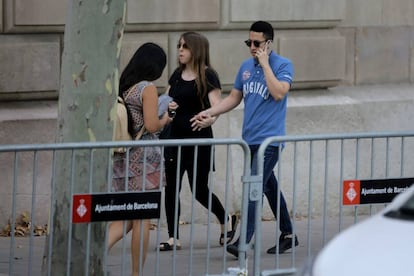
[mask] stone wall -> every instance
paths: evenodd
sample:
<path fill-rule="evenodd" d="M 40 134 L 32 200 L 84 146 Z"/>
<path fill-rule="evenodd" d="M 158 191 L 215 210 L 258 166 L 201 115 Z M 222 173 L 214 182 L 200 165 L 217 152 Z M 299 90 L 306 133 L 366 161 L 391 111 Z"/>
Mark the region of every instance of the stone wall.
<path fill-rule="evenodd" d="M 387 83 L 412 82 L 414 78 L 413 65 L 413 48 L 414 2 L 410 0 L 386 1 L 373 1 L 317 0 L 313 1 L 263 0 L 259 2 L 244 0 L 212 0 L 208 1 L 196 0 L 184 0 L 160 1 L 127 1 L 127 24 L 121 64 L 121 68 L 137 47 L 145 41 L 153 41 L 162 45 L 168 53 L 169 59 L 168 67 L 158 84 L 161 88 L 165 86 L 167 78 L 176 65 L 176 51 L 175 47 L 179 34 L 186 30 L 194 30 L 202 32 L 210 39 L 212 62 L 220 74 L 225 90 L 229 90 L 240 61 L 249 55 L 242 42 L 247 36 L 247 30 L 252 21 L 259 19 L 268 20 L 274 25 L 276 32 L 274 49 L 282 55 L 289 57 L 294 63 L 296 71 L 294 88 L 299 89 L 330 87 L 340 84 L 355 85 L 377 83 Z M 56 99 L 59 80 L 60 57 L 62 52 L 66 2 L 62 0 L 1 0 L 0 7 L 3 11 L 0 26 L 0 99 Z"/>

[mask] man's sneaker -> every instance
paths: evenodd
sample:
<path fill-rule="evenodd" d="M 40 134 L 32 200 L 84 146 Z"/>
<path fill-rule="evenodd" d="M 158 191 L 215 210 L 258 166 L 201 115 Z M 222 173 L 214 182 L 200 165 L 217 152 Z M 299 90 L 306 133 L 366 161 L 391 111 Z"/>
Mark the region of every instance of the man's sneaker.
<path fill-rule="evenodd" d="M 282 233 L 279 239 L 279 254 L 281 254 L 288 250 L 292 248 L 292 242 L 293 234 Z M 276 254 L 276 246 L 270 247 L 267 251 L 268 254 Z M 294 245 L 297 246 L 299 245 L 298 240 L 296 234 L 295 237 Z"/>
<path fill-rule="evenodd" d="M 227 245 L 226 249 L 228 253 L 229 253 L 236 257 L 237 259 L 239 254 L 238 249 L 238 244 L 234 244 L 236 243 Z"/>

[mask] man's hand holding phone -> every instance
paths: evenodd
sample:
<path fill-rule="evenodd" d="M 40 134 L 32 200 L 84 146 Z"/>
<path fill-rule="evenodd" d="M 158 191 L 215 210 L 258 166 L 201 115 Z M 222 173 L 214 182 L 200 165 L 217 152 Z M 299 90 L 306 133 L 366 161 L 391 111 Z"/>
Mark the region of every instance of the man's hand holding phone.
<path fill-rule="evenodd" d="M 256 57 L 259 63 L 263 66 L 264 64 L 264 62 L 268 62 L 268 59 L 270 51 L 270 46 L 272 42 L 273 41 L 270 40 L 266 41 L 263 48 L 259 48 L 256 52 Z"/>

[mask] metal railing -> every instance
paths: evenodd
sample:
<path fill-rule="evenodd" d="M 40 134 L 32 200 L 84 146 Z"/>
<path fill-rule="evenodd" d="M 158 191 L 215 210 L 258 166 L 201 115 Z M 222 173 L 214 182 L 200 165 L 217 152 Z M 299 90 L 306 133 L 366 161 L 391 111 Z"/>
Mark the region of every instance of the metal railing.
<path fill-rule="evenodd" d="M 265 140 L 259 148 L 258 160 L 263 160 L 265 149 L 270 145 L 276 142 L 285 143 L 285 149 L 279 149 L 280 159 L 275 169 L 279 180 L 278 195 L 279 203 L 281 188 L 291 208 L 291 212 L 294 234 L 298 234 L 301 247 L 292 247 L 292 253 L 287 257 L 276 252 L 273 263 L 267 268 L 263 265 L 261 247 L 262 242 L 261 217 L 256 217 L 253 275 L 290 275 L 295 274 L 303 263 L 314 257 L 321 248 L 335 235 L 345 228 L 375 213 L 386 204 L 370 204 L 363 206 L 344 206 L 342 201 L 343 183 L 345 179 L 361 179 L 374 181 L 384 179 L 412 178 L 414 174 L 414 158 L 412 154 L 414 147 L 414 132 L 385 132 L 381 133 L 354 133 L 272 137 Z M 274 240 L 278 243 L 280 222 L 276 221 Z M 263 163 L 259 162 L 258 167 L 258 175 L 260 179 L 263 174 Z M 261 210 L 262 197 L 258 197 L 256 207 Z M 256 193 L 261 193 L 262 182 L 257 187 Z M 276 213 L 280 214 L 280 205 Z M 298 231 L 305 228 L 307 231 Z"/>
<path fill-rule="evenodd" d="M 19 211 L 30 209 L 30 226 L 38 225 L 41 220 L 50 217 L 48 221 L 48 236 L 37 237 L 32 228 L 27 229 L 26 237 L 19 237 L 17 231 L 10 231 L 10 236 L 0 238 L 1 247 L 8 256 L 7 261 L 4 256 L 0 262 L 0 272 L 9 275 L 40 275 L 43 269 L 43 275 L 54 275 L 52 259 L 56 254 L 65 254 L 66 274 L 71 275 L 82 266 L 83 275 L 93 275 L 89 256 L 95 239 L 91 226 L 93 223 L 98 224 L 103 222 L 87 223 L 84 237 L 80 237 L 72 222 L 72 202 L 66 211 L 57 202 L 57 193 L 62 193 L 61 185 L 69 185 L 70 194 L 66 199 L 71 199 L 75 194 L 84 193 L 92 195 L 111 194 L 111 157 L 113 148 L 124 147 L 128 148 L 161 146 L 162 150 L 166 147 L 177 146 L 179 155 L 184 147 L 195 146 L 194 155 L 198 154 L 199 147 L 209 145 L 216 154 L 215 166 L 219 167 L 221 178 L 215 177 L 213 165 L 210 169 L 210 190 L 216 193 L 221 199 L 227 215 L 231 209 L 231 189 L 229 185 L 234 177 L 231 172 L 232 158 L 243 160 L 244 174 L 249 174 L 249 150 L 245 142 L 239 139 L 189 139 L 185 140 L 174 140 L 80 143 L 45 144 L 25 145 L 0 145 L 0 156 L 2 160 L 3 174 L 2 186 L 13 189 L 6 196 L 11 200 L 1 204 L 4 208 L 4 214 L 10 217 L 10 229 L 21 227 L 17 223 Z M 185 254 L 180 254 L 176 251 L 160 252 L 158 245 L 168 234 L 162 222 L 163 218 L 150 220 L 156 233 L 152 233 L 148 255 L 143 271 L 144 275 L 198 275 L 223 274 L 227 273 L 227 260 L 224 247 L 218 246 L 219 225 L 211 213 L 211 193 L 208 211 L 199 207 L 194 195 L 185 198 L 191 210 L 187 215 L 187 223 L 181 227 L 184 239 L 182 239 Z M 117 275 L 129 275 L 131 271 L 129 245 L 130 238 L 127 234 L 124 239 L 110 251 L 104 251 L 104 270 L 106 274 Z M 67 216 L 67 244 L 62 244 L 57 249 L 54 243 L 54 216 Z M 85 240 L 85 253 L 78 252 L 74 242 L 80 238 Z M 69 178 L 62 183 L 58 181 L 63 179 L 58 175 L 61 171 L 59 165 L 68 171 Z M 95 182 L 99 179 L 106 179 L 106 184 L 96 191 Z M 95 164 L 98 160 L 106 162 L 99 172 Z M 79 189 L 78 181 L 84 181 L 86 186 Z M 67 159 L 58 158 L 63 151 Z M 22 190 L 31 189 L 27 194 L 22 195 Z M 100 240 L 101 243 L 106 245 L 106 240 Z M 58 163 L 65 161 L 65 166 Z M 82 263 L 78 262 L 81 254 Z M 200 238 L 203 242 L 200 249 Z M 197 218 L 200 213 L 203 218 Z M 79 176 L 79 170 L 83 178 Z"/>
<path fill-rule="evenodd" d="M 342 201 L 343 181 L 349 179 L 392 179 L 414 177 L 414 132 L 387 133 L 361 133 L 271 137 L 260 146 L 258 153 L 259 160 L 263 159 L 265 149 L 274 142 L 285 142 L 285 147 L 280 150 L 275 172 L 289 208 L 294 232 L 299 237 L 299 246 L 284 254 L 269 255 L 263 252 L 261 248 L 274 245 L 279 239 L 279 221 L 274 219 L 262 197 L 262 187 L 263 163 L 259 162 L 257 175 L 251 175 L 249 146 L 241 139 L 203 139 L 53 144 L 29 145 L 0 145 L 0 156 L 2 196 L 0 202 L 0 221 L 9 222 L 10 236 L 0 238 L 0 275 L 41 275 L 42 266 L 45 275 L 53 275 L 51 257 L 58 252 L 66 254 L 66 275 L 72 275 L 74 266 L 82 266 L 83 275 L 92 275 L 88 257 L 90 248 L 100 240 L 91 233 L 91 225 L 107 222 L 88 222 L 83 239 L 86 243 L 85 252 L 73 252 L 71 210 L 55 209 L 56 194 L 63 183 L 56 183 L 60 152 L 69 152 L 68 169 L 70 177 L 64 184 L 72 186 L 69 198 L 78 193 L 100 194 L 110 193 L 111 167 L 111 149 L 121 147 L 177 146 L 181 149 L 186 146 L 195 146 L 195 156 L 200 146 L 211 145 L 215 153 L 215 168 L 210 168 L 210 188 L 221 200 L 227 213 L 240 211 L 241 225 L 237 235 L 245 236 L 248 199 L 256 200 L 257 213 L 254 243 L 247 245 L 240 239 L 240 252 L 238 260 L 227 254 L 225 247 L 218 246 L 219 226 L 211 211 L 211 193 L 209 209 L 202 208 L 188 190 L 181 191 L 182 219 L 187 223 L 180 225 L 183 249 L 160 253 L 158 246 L 160 242 L 166 240 L 167 234 L 162 213 L 160 219 L 152 219 L 153 229 L 150 236 L 148 255 L 143 270 L 143 275 L 232 275 L 236 273 L 256 275 L 293 275 L 334 236 L 345 228 L 375 213 L 386 204 L 370 204 L 362 206 L 344 206 Z M 103 264 L 105 273 L 109 275 L 129 275 L 131 270 L 129 246 L 129 235 L 108 252 L 105 248 L 107 242 L 101 238 L 101 246 L 105 251 Z M 36 236 L 35 226 L 44 223 L 45 217 L 49 228 L 53 229 L 53 215 L 68 216 L 68 242 L 57 249 L 52 246 L 53 231 L 48 231 L 48 235 Z M 26 237 L 19 237 L 18 213 L 28 209 Z M 74 189 L 80 168 L 88 168 L 81 171 L 87 185 L 80 190 Z M 101 189 L 95 190 L 97 178 L 107 180 Z M 95 166 L 98 161 L 107 161 L 100 170 Z M 74 257 L 84 256 L 80 265 Z M 58 213 L 67 211 L 67 215 Z"/>

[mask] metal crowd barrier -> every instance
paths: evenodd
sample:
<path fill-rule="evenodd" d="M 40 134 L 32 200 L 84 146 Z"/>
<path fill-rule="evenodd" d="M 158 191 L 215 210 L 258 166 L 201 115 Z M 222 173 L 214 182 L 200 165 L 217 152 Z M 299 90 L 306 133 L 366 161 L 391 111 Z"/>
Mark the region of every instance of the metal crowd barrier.
<path fill-rule="evenodd" d="M 0 237 L 0 275 L 72 275 L 76 274 L 87 275 L 95 275 L 91 253 L 96 243 L 104 250 L 103 269 L 105 275 L 131 275 L 130 234 L 116 244 L 110 251 L 105 250 L 107 237 L 96 238 L 94 224 L 106 225 L 106 222 L 89 222 L 81 231 L 72 221 L 75 207 L 71 202 L 69 210 L 63 210 L 54 203 L 58 200 L 57 193 L 62 191 L 62 185 L 69 185 L 69 200 L 75 196 L 87 194 L 93 197 L 117 193 L 110 192 L 111 172 L 111 149 L 122 147 L 148 147 L 159 146 L 163 149 L 168 146 L 178 146 L 179 154 L 184 146 L 195 146 L 195 156 L 200 146 L 211 145 L 216 157 L 215 163 L 216 173 L 210 168 L 210 188 L 220 199 L 228 215 L 232 209 L 232 203 L 230 181 L 234 181 L 241 191 L 240 178 L 235 179 L 231 167 L 234 159 L 243 166 L 241 174 L 249 174 L 249 151 L 245 142 L 239 139 L 189 139 L 185 140 L 136 141 L 118 142 L 74 143 L 23 145 L 0 145 L 0 156 L 3 178 L 0 182 L 7 192 L 7 201 L 0 203 L 4 209 L 1 213 L 9 218 L 9 228 L 14 229 L 25 228 L 18 221 L 21 210 L 28 210 L 27 225 L 24 237 L 20 237 L 20 232 L 10 231 L 8 237 Z M 210 205 L 207 211 L 198 204 L 193 195 L 185 195 L 185 187 L 188 183 L 185 176 L 181 195 L 182 209 L 190 209 L 185 217 L 184 210 L 181 218 L 186 224 L 180 225 L 182 249 L 168 252 L 160 252 L 158 244 L 168 239 L 164 216 L 164 205 L 162 201 L 161 219 L 151 219 L 152 227 L 147 259 L 141 275 L 225 275 L 229 266 L 225 247 L 219 245 L 220 226 L 211 211 L 211 195 L 209 195 Z M 52 245 L 55 237 L 54 226 L 67 231 L 68 242 Z M 33 227 L 49 217 L 47 235 L 38 236 Z M 66 255 L 63 271 L 56 272 L 53 258 L 57 253 Z M 59 182 L 61 170 L 56 169 L 63 160 L 66 164 L 63 172 L 69 176 L 63 184 Z M 52 224 L 55 216 L 67 217 L 66 226 Z M 104 179 L 107 183 L 99 190 L 94 190 L 95 182 Z M 101 169 L 98 176 L 97 160 L 106 160 Z M 78 251 L 77 242 L 85 245 L 82 252 Z M 77 181 L 85 182 L 80 190 Z M 153 192 L 152 190 L 139 192 L 143 194 Z M 77 174 L 83 174 L 83 180 Z M 61 152 L 65 157 L 61 158 Z"/>
<path fill-rule="evenodd" d="M 151 219 L 153 228 L 151 232 L 148 253 L 141 275 L 293 275 L 334 236 L 344 229 L 384 207 L 385 203 L 345 206 L 343 200 L 343 182 L 350 179 L 375 180 L 414 177 L 414 157 L 410 154 L 414 149 L 414 132 L 393 133 L 365 133 L 274 137 L 267 139 L 259 148 L 259 161 L 267 146 L 277 141 L 285 142 L 285 148 L 280 149 L 279 160 L 275 170 L 279 185 L 285 196 L 292 220 L 294 232 L 299 238 L 299 245 L 286 253 L 272 255 L 266 254 L 265 250 L 279 240 L 279 221 L 274 221 L 266 202 L 260 197 L 262 184 L 263 164 L 259 162 L 258 175 L 250 175 L 250 150 L 243 140 L 235 139 L 203 139 L 117 142 L 46 144 L 42 145 L 0 145 L 0 159 L 2 196 L 0 202 L 0 222 L 9 221 L 10 236 L 0 237 L 0 275 L 56 275 L 53 271 L 54 264 L 50 261 L 55 254 L 66 254 L 64 275 L 72 275 L 80 269 L 83 275 L 93 275 L 93 261 L 89 257 L 91 248 L 98 246 L 104 250 L 103 269 L 105 275 L 131 275 L 130 234 L 110 250 L 106 250 L 106 237 L 95 237 L 93 224 L 105 227 L 106 222 L 86 222 L 82 237 L 71 221 L 72 210 L 55 210 L 56 191 L 63 183 L 56 183 L 59 152 L 69 152 L 68 170 L 71 178 L 67 181 L 71 187 L 70 198 L 79 193 L 85 193 L 93 195 L 110 194 L 111 149 L 120 147 L 179 146 L 177 147 L 212 145 L 215 152 L 215 172 L 211 169 L 210 189 L 219 197 L 228 213 L 238 211 L 242 219 L 236 237 L 246 229 L 247 199 L 257 200 L 258 213 L 254 241 L 248 246 L 241 239 L 239 260 L 228 254 L 224 247 L 218 245 L 219 225 L 211 211 L 211 206 L 206 210 L 198 204 L 192 194 L 184 190 L 187 185 L 185 180 L 181 194 L 182 212 L 184 223 L 180 225 L 182 250 L 159 252 L 158 244 L 168 239 L 162 205 L 160 219 Z M 37 235 L 36 225 L 50 215 L 52 219 L 55 215 L 67 216 L 68 242 L 56 248 L 52 246 L 53 234 L 53 219 L 47 222 L 47 235 Z M 85 160 L 87 169 L 81 172 L 86 180 L 84 188 L 80 191 L 74 189 L 77 185 L 74 171 Z M 95 174 L 95 161 L 102 157 L 107 162 L 104 176 Z M 19 237 L 22 226 L 17 222 L 21 210 L 27 210 L 25 237 Z M 103 190 L 94 190 L 96 179 L 106 179 L 107 184 Z M 85 242 L 85 251 L 77 252 L 73 242 Z"/>
<path fill-rule="evenodd" d="M 345 228 L 377 212 L 387 204 L 378 199 L 379 203 L 367 204 L 355 204 L 347 205 L 343 202 L 347 195 L 342 183 L 347 180 L 362 180 L 370 186 L 394 185 L 394 196 L 403 191 L 413 183 L 414 171 L 414 157 L 411 153 L 414 149 L 414 132 L 377 132 L 375 133 L 351 133 L 343 134 L 272 137 L 265 140 L 259 148 L 258 159 L 263 160 L 265 149 L 271 144 L 277 142 L 284 142 L 286 146 L 283 150 L 279 148 L 279 161 L 275 170 L 279 182 L 278 193 L 282 189 L 291 213 L 293 228 L 299 239 L 299 247 L 293 247 L 290 254 L 275 254 L 273 261 L 264 265 L 263 258 L 264 254 L 261 250 L 262 243 L 268 246 L 267 240 L 262 238 L 261 217 L 256 217 L 253 275 L 298 275 L 302 266 L 316 255 L 319 250 L 334 236 Z M 261 194 L 262 183 L 256 183 L 256 189 L 251 189 L 252 194 Z M 274 240 L 278 241 L 279 233 L 279 221 L 276 221 Z M 258 163 L 258 174 L 260 179 L 263 173 L 263 163 Z M 256 206 L 260 212 L 263 198 L 259 196 Z M 281 210 L 278 205 L 278 215 Z"/>

